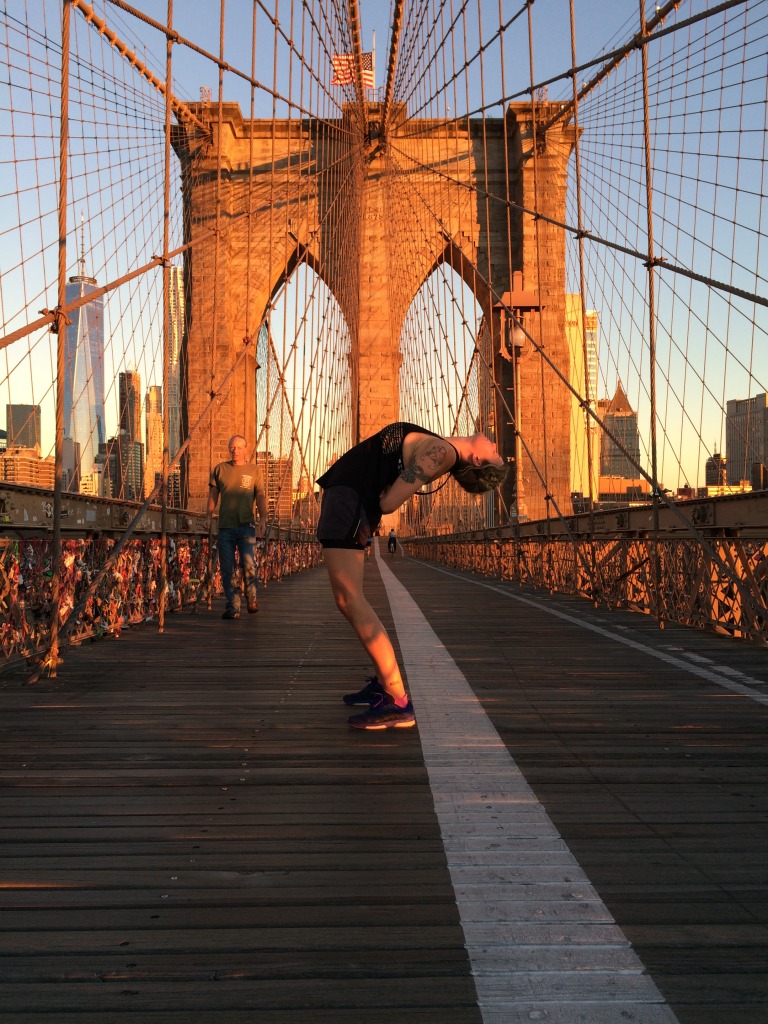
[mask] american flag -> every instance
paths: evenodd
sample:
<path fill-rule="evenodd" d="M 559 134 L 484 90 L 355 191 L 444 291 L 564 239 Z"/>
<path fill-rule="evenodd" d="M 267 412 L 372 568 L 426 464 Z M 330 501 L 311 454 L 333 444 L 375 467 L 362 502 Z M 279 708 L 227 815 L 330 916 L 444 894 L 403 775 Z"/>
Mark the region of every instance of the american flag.
<path fill-rule="evenodd" d="M 354 54 L 335 54 L 332 58 L 332 63 L 334 74 L 331 84 L 335 86 L 343 86 L 354 82 L 355 73 Z M 373 52 L 363 52 L 362 57 L 362 71 L 363 87 L 373 89 L 375 85 L 374 57 Z"/>

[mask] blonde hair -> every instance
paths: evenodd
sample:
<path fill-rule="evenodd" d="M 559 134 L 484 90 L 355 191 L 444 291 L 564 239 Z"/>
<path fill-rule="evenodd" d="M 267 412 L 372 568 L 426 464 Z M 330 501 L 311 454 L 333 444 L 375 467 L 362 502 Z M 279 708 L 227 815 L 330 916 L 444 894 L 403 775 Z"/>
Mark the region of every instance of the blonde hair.
<path fill-rule="evenodd" d="M 476 466 L 461 461 L 451 471 L 452 475 L 464 490 L 472 494 L 481 494 L 495 489 L 502 484 L 508 473 L 508 465 L 498 466 L 489 462 Z"/>

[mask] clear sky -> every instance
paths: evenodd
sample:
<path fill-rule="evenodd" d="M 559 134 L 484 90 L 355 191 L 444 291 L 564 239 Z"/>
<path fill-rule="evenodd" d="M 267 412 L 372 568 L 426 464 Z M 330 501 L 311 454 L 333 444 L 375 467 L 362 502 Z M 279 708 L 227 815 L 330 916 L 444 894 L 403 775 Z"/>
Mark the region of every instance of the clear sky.
<path fill-rule="evenodd" d="M 612 49 L 636 31 L 638 22 L 638 0 L 575 0 L 577 64 L 585 63 Z M 535 82 L 543 81 L 566 71 L 571 65 L 570 9 L 568 0 L 538 0 L 531 8 Z M 220 43 L 220 5 L 214 0 L 175 0 L 172 21 L 176 32 L 217 56 Z M 371 50 L 375 35 L 376 86 L 384 86 L 389 55 L 391 4 L 379 0 L 360 0 L 359 8 L 363 50 Z M 251 3 L 246 0 L 225 0 L 224 56 L 228 63 L 248 73 L 251 66 Z M 507 93 L 527 88 L 530 82 L 527 15 L 522 15 L 508 31 L 505 55 Z M 213 68 L 182 47 L 174 51 L 174 74 L 177 93 L 191 100 L 199 99 L 199 87 L 209 87 L 215 96 L 218 85 Z M 485 40 L 495 32 L 501 20 L 505 22 L 524 8 L 521 3 L 507 0 L 479 0 Z M 256 77 L 267 84 L 273 82 L 273 48 L 270 34 L 258 28 Z M 155 20 L 166 23 L 167 0 L 135 0 L 136 6 Z M 119 17 L 132 24 L 134 32 L 149 39 L 157 35 L 121 13 Z M 406 0 L 403 23 L 403 37 L 418 8 Z M 277 66 L 278 90 L 287 95 L 286 67 Z M 289 3 L 277 6 L 284 28 L 290 32 Z M 570 84 L 565 82 L 560 86 L 552 86 L 553 98 L 570 93 Z M 228 98 L 242 91 L 237 83 L 229 80 L 225 89 Z M 490 47 L 488 65 L 499 64 L 498 50 Z M 118 14 L 106 3 L 106 18 L 114 24 Z M 457 3 L 447 6 L 453 17 L 461 5 Z M 312 52 L 307 40 L 303 41 L 303 52 Z M 344 41 L 337 38 L 338 49 L 343 50 Z M 656 4 L 647 3 L 649 14 Z"/>
<path fill-rule="evenodd" d="M 764 130 L 734 130 L 734 111 L 759 110 L 764 102 L 765 55 L 757 34 L 751 85 L 739 95 L 742 51 L 734 44 L 734 63 L 725 70 L 703 50 L 701 81 L 694 63 L 683 75 L 676 70 L 674 53 L 653 69 L 659 98 L 670 82 L 670 109 L 656 111 L 665 179 L 659 178 L 659 244 L 679 262 L 760 292 L 754 268 L 766 249 L 760 250 Z M 103 123 L 81 118 L 82 149 L 104 147 L 98 168 L 73 158 L 77 175 L 72 179 L 69 272 L 77 273 L 79 218 L 85 216 L 89 268 L 101 283 L 115 279 L 157 251 L 157 196 L 162 184 L 149 176 L 163 163 L 156 94 L 136 85 L 137 75 L 75 14 L 78 36 L 78 74 L 102 88 L 109 108 Z M 36 66 L 29 77 L 38 107 L 33 117 L 25 117 L 24 54 L 16 49 L 12 99 L 0 104 L 0 136 L 15 159 L 0 164 L 1 317 L 11 330 L 55 302 L 57 106 L 56 46 L 33 48 L 33 56 L 48 63 L 49 94 Z M 568 0 L 538 0 L 528 9 L 519 1 L 475 0 L 465 8 L 474 12 L 465 54 L 452 53 L 450 68 L 469 62 L 461 87 L 442 90 L 440 76 L 423 102 L 403 77 L 397 86 L 430 116 L 457 115 L 484 106 L 490 115 L 499 116 L 505 100 L 526 98 L 531 79 L 528 46 L 528 13 L 532 23 L 534 84 L 565 75 L 572 64 Z M 671 339 L 661 338 L 670 352 L 664 368 L 679 393 L 667 401 L 664 418 L 671 425 L 683 405 L 708 440 L 722 446 L 723 400 L 761 390 L 750 376 L 766 380 L 760 333 L 752 331 L 748 316 L 736 319 L 718 296 L 713 304 L 704 289 L 685 298 L 678 279 L 668 308 Z M 307 9 L 283 0 L 275 4 L 281 27 L 303 59 L 297 60 L 259 7 L 254 77 L 267 88 L 255 90 L 255 117 L 305 113 L 336 117 L 342 91 L 330 88 L 330 55 L 350 47 L 337 26 L 325 24 L 323 38 L 308 28 L 308 9 L 316 19 L 329 17 L 336 7 L 316 0 Z M 626 41 L 638 28 L 637 0 L 575 0 L 577 64 L 587 64 Z M 50 381 L 54 375 L 50 347 L 41 339 L 32 358 L 23 342 L 2 355 L 0 417 L 6 400 L 43 401 L 43 434 L 52 432 Z M 616 143 L 613 155 L 636 222 L 628 225 L 642 242 L 642 168 L 636 126 L 621 123 L 620 96 L 613 107 L 591 109 L 611 121 L 585 126 L 584 147 L 611 135 Z M 156 292 L 144 296 L 134 322 L 115 309 L 108 361 L 114 371 L 138 364 L 144 387 L 152 383 L 152 363 L 159 350 L 134 351 L 137 338 L 160 335 Z M 165 36 L 103 0 L 94 0 L 94 9 L 161 79 L 165 76 Z M 174 29 L 208 53 L 219 53 L 219 3 L 213 0 L 174 0 Z M 252 55 L 251 0 L 226 0 L 223 59 L 250 75 Z M 184 46 L 174 46 L 174 93 L 193 102 L 203 87 L 217 97 L 219 76 L 213 63 Z M 617 198 L 605 195 L 614 184 L 599 166 L 604 154 L 595 146 L 585 178 L 591 182 L 592 220 L 607 236 L 626 228 Z M 56 43 L 61 9 L 59 0 L 11 0 L 4 10 L 8 25 L 15 20 L 22 41 L 26 25 Z M 605 283 L 598 299 L 603 334 L 612 326 L 642 341 L 643 326 L 637 284 L 631 300 L 607 290 L 617 279 Z M 360 0 L 362 47 L 370 50 L 375 32 L 377 86 L 384 85 L 388 59 L 390 5 Z M 641 359 L 628 347 L 617 347 L 604 363 L 607 394 L 620 376 L 634 404 L 644 400 L 630 380 L 646 373 Z M 103 128 L 122 123 L 125 96 L 146 104 L 146 130 L 135 118 L 135 135 L 122 138 L 123 156 Z M 405 3 L 401 55 L 405 69 L 420 61 L 416 5 Z M 238 101 L 247 118 L 252 94 L 242 78 L 228 71 L 223 80 L 223 99 Z M 702 103 L 700 136 L 674 124 L 684 107 L 690 112 L 695 99 Z M 167 20 L 167 0 L 135 0 L 136 7 L 160 22 Z M 462 7 L 458 0 L 435 1 L 426 9 L 452 19 Z M 572 87 L 567 76 L 549 84 L 548 99 L 569 98 Z M 703 10 L 706 0 L 683 0 L 681 17 Z M 117 410 L 114 389 L 107 407 L 108 430 Z M 508 21 L 502 52 L 494 33 Z M 703 461 L 697 451 L 691 463 L 691 479 Z M 722 92 L 726 72 L 734 78 L 731 93 Z M 482 63 L 471 56 L 489 39 Z M 736 211 L 728 238 L 727 205 Z M 721 221 L 706 213 L 719 206 L 725 212 Z M 702 390 L 699 374 L 717 377 Z M 594 285 L 600 267 L 590 268 L 589 288 Z M 625 314 L 632 322 L 631 332 L 617 322 Z M 134 216 L 127 247 L 124 225 Z M 702 320 L 692 325 L 689 308 L 693 307 Z M 593 75 L 591 66 L 578 75 L 582 82 Z M 705 106 L 727 105 L 728 115 Z M 681 450 L 680 432 L 670 448 Z M 721 31 L 720 47 L 732 46 Z M 711 140 L 718 148 L 702 155 Z"/>

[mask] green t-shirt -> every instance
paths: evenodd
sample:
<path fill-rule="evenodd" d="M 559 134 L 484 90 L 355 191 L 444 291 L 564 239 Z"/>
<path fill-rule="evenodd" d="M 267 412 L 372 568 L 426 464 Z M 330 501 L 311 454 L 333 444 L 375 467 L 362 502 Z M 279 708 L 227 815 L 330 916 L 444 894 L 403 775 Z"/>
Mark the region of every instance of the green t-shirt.
<path fill-rule="evenodd" d="M 232 528 L 255 522 L 254 503 L 257 491 L 263 491 L 263 482 L 260 470 L 256 465 L 250 463 L 238 466 L 229 461 L 218 464 L 211 472 L 210 485 L 218 490 L 220 496 L 219 515 L 219 528 Z"/>

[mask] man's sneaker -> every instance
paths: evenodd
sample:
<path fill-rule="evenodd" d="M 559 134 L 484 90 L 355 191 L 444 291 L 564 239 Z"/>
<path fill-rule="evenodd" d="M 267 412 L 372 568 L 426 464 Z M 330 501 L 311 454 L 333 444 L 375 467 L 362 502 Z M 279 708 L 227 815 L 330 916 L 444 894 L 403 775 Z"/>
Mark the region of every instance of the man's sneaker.
<path fill-rule="evenodd" d="M 382 686 L 379 682 L 377 676 L 366 676 L 365 681 L 366 684 L 360 691 L 343 696 L 343 702 L 349 706 L 362 706 L 369 705 L 379 698 L 385 692 Z"/>
<path fill-rule="evenodd" d="M 248 613 L 253 614 L 257 613 L 259 609 L 257 598 L 255 597 L 249 599 L 247 603 L 247 607 Z"/>
<path fill-rule="evenodd" d="M 403 708 L 399 707 L 389 695 L 384 693 L 370 707 L 366 712 L 351 716 L 348 720 L 350 726 L 357 729 L 372 730 L 383 730 L 391 728 L 410 728 L 416 724 L 415 715 L 411 701 Z"/>
<path fill-rule="evenodd" d="M 228 620 L 232 620 L 239 619 L 239 612 L 231 609 L 227 609 L 222 615 L 222 619 Z"/>

